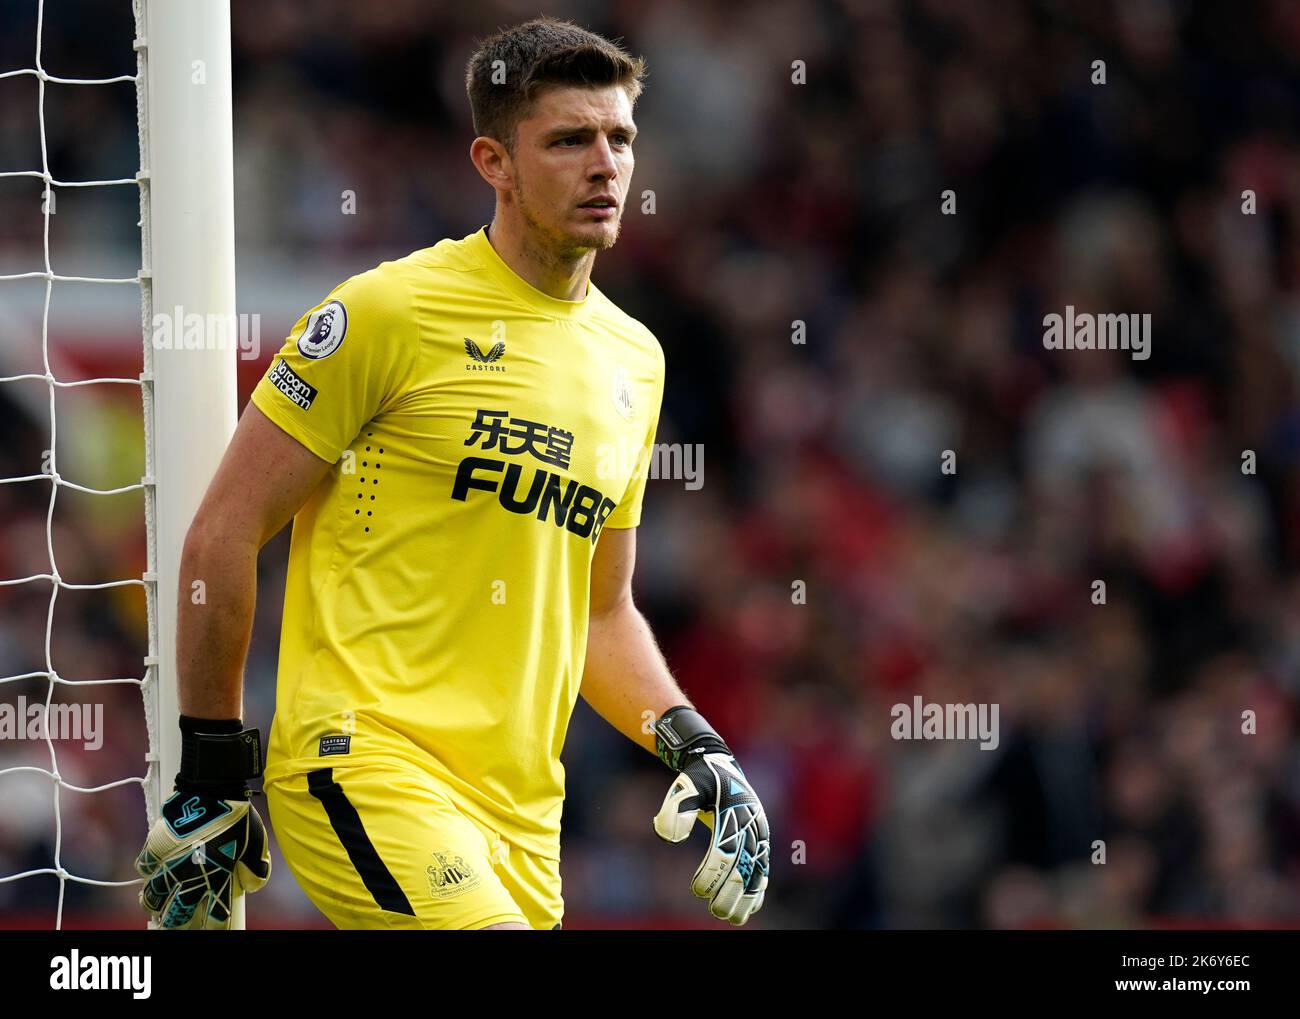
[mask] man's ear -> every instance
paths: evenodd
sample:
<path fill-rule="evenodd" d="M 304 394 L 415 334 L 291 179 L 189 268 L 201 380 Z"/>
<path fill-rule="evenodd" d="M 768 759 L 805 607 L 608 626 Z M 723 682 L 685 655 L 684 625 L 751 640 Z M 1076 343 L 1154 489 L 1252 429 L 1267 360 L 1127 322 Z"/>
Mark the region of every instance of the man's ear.
<path fill-rule="evenodd" d="M 470 158 L 482 178 L 494 189 L 507 191 L 515 189 L 513 164 L 509 153 L 503 144 L 487 136 L 477 136 L 471 144 Z"/>

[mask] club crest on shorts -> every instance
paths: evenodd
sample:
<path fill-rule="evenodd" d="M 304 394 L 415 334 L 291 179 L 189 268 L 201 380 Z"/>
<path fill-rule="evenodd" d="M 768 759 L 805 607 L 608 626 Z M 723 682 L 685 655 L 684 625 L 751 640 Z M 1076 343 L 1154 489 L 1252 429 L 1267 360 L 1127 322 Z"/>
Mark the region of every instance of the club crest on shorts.
<path fill-rule="evenodd" d="M 433 851 L 432 855 L 436 862 L 426 868 L 431 895 L 436 898 L 443 899 L 451 897 L 478 885 L 480 878 L 460 855 L 444 851 Z"/>
<path fill-rule="evenodd" d="M 625 420 L 632 421 L 635 411 L 632 392 L 633 388 L 630 375 L 626 368 L 620 366 L 614 371 L 612 389 L 612 397 L 615 408 Z"/>
<path fill-rule="evenodd" d="M 310 359 L 321 359 L 333 353 L 343 343 L 347 326 L 347 314 L 344 305 L 339 301 L 331 301 L 320 308 L 312 312 L 300 337 L 297 344 L 300 353 Z"/>

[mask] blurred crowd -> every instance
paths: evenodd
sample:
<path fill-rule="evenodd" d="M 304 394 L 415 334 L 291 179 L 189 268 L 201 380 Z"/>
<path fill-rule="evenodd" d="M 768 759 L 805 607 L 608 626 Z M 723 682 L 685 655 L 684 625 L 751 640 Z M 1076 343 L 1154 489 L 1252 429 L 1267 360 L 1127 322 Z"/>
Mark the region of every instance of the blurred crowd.
<path fill-rule="evenodd" d="M 770 893 L 754 925 L 776 927 L 1100 927 L 1300 924 L 1300 138 L 1300 7 L 1278 0 L 1250 4 L 901 0 L 591 3 L 546 8 L 624 42 L 649 60 L 633 193 L 654 189 L 654 215 L 629 202 L 620 245 L 597 260 L 596 284 L 659 336 L 669 371 L 659 442 L 701 444 L 705 484 L 651 480 L 639 540 L 636 595 L 684 689 L 733 746 L 769 810 L 773 835 Z M 530 5 L 272 0 L 233 7 L 237 250 L 362 269 L 487 223 L 492 197 L 471 167 L 463 68 L 475 38 L 540 12 Z M 565 752 L 568 780 L 562 866 L 569 925 L 710 925 L 688 886 L 704 842 L 665 846 L 649 826 L 671 774 L 579 704 Z M 141 591 L 62 592 L 53 611 L 53 665 L 66 678 L 138 677 L 146 644 Z M 52 541 L 63 577 L 81 582 L 139 576 L 144 564 L 139 501 L 59 494 Z M 146 828 L 138 786 L 95 793 L 59 792 L 59 859 L 78 876 L 124 881 Z M 49 146 L 69 180 L 134 173 L 133 97 L 85 87 L 62 95 Z M 143 772 L 144 728 L 136 686 L 59 688 L 55 697 L 106 700 L 111 738 L 95 753 L 58 748 L 62 781 L 88 786 Z M 56 835 L 53 782 L 28 771 L 0 776 L 0 875 L 53 865 Z M 110 485 L 139 479 L 138 392 L 87 409 L 95 441 L 60 426 L 59 455 Z M 925 701 L 999 705 L 999 746 L 893 740 L 890 708 Z M 0 485 L 0 579 L 44 572 L 49 484 Z M 266 731 L 271 721 L 286 534 L 265 549 L 245 717 Z M 1043 315 L 1077 312 L 1151 314 L 1152 352 L 1044 349 Z M 49 583 L 0 590 L 0 676 L 44 669 Z M 36 473 L 50 434 L 44 396 L 22 402 L 0 385 L 0 477 Z M 129 11 L 120 66 L 96 67 L 87 49 L 101 4 L 46 1 L 85 14 L 47 25 L 47 67 L 130 74 Z M 250 926 L 322 923 L 281 862 L 270 887 L 250 902 Z M 40 254 L 40 224 L 17 191 L 0 191 L 1 255 Z M 52 916 L 60 881 L 45 876 L 0 886 L 0 918 Z M 0 96 L 0 170 L 33 165 L 30 117 Z M 75 914 L 130 916 L 135 890 L 67 883 L 65 908 Z M 131 218 L 60 224 L 64 243 L 138 245 Z M 0 70 L 30 64 L 35 3 L 0 28 Z M 0 745 L 0 766 L 50 764 L 45 745 Z M 45 697 L 44 680 L 0 686 L 0 699 Z M 343 190 L 356 192 L 356 215 L 339 212 Z"/>

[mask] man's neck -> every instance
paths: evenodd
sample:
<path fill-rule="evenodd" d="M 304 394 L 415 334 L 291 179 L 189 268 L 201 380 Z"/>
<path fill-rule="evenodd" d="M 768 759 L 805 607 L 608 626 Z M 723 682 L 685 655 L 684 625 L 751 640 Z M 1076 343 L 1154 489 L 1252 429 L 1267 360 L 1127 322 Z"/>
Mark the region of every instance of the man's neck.
<path fill-rule="evenodd" d="M 512 225 L 510 220 L 499 216 L 494 218 L 488 229 L 489 242 L 505 264 L 517 275 L 539 291 L 559 300 L 581 301 L 586 295 L 595 253 L 594 248 L 576 251 L 573 258 L 568 258 L 539 246 L 530 239 L 524 230 Z"/>

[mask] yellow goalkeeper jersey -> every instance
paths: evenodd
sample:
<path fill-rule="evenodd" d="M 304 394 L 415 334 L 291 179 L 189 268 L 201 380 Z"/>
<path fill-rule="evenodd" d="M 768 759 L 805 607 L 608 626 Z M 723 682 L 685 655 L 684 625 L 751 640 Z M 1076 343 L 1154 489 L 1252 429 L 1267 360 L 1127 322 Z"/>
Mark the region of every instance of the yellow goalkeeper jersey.
<path fill-rule="evenodd" d="M 514 273 L 494 251 L 485 228 L 460 240 L 447 240 L 350 278 L 301 318 L 251 396 L 260 411 L 334 468 L 294 518 L 285 594 L 275 714 L 267 754 L 266 782 L 304 771 L 386 759 L 422 767 L 441 780 L 458 807 L 530 852 L 557 860 L 564 785 L 560 754 L 585 663 L 591 559 L 602 529 L 637 526 L 663 392 L 664 358 L 655 336 L 591 285 L 582 301 L 562 301 L 538 291 Z"/>

